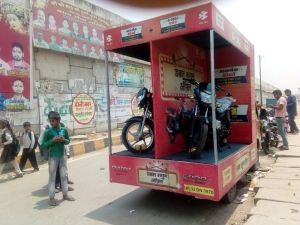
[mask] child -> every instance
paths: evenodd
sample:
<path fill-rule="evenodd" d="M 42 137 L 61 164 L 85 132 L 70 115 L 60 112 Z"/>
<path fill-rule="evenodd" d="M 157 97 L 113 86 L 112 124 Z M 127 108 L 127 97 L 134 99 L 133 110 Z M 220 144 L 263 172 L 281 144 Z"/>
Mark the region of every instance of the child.
<path fill-rule="evenodd" d="M 49 161 L 48 159 L 49 167 L 49 180 L 48 184 L 49 196 L 49 206 L 55 206 L 58 204 L 55 198 L 55 181 L 56 171 L 59 166 L 62 190 L 63 196 L 63 200 L 74 201 L 76 200 L 72 196 L 68 195 L 68 188 L 66 172 L 66 161 L 64 155 L 64 146 L 70 143 L 69 135 L 67 131 L 64 127 L 60 126 L 60 114 L 54 111 L 52 111 L 48 114 L 48 118 L 50 122 L 51 128 L 47 129 L 45 132 L 42 144 L 42 148 L 47 148 L 49 151 Z"/>
<path fill-rule="evenodd" d="M 35 171 L 39 171 L 39 169 L 36 158 L 35 152 L 36 146 L 37 148 L 35 137 L 34 133 L 31 130 L 31 126 L 30 122 L 24 122 L 23 124 L 24 132 L 22 137 L 23 139 L 23 152 L 21 157 L 19 166 L 22 172 L 27 161 L 28 158 L 31 164 L 34 169 L 34 173 Z"/>
<path fill-rule="evenodd" d="M 6 163 L 11 163 L 15 169 L 16 177 L 23 177 L 23 175 L 20 169 L 18 164 L 15 159 L 17 155 L 17 151 L 16 147 L 13 143 L 14 134 L 11 127 L 10 126 L 9 122 L 6 120 L 0 120 L 0 128 L 2 131 L 1 136 L 0 147 L 4 147 L 0 158 L 0 174 L 1 174 Z"/>

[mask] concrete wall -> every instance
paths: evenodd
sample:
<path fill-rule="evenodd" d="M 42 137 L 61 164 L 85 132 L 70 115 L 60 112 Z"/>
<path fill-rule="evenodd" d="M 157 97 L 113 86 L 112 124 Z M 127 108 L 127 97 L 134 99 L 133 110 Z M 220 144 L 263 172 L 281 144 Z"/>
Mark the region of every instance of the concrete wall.
<path fill-rule="evenodd" d="M 24 121 L 30 121 L 34 126 L 34 131 L 39 132 L 40 125 L 47 123 L 47 115 L 49 111 L 53 110 L 57 111 L 61 114 L 63 123 L 64 122 L 72 134 L 80 134 L 88 132 L 97 132 L 107 130 L 107 113 L 105 65 L 104 61 L 98 60 L 67 54 L 55 52 L 48 50 L 34 48 L 34 64 L 32 84 L 33 98 L 31 104 L 32 110 L 20 112 L 0 112 L 0 117 L 9 119 L 17 132 Z M 116 128 L 118 124 L 123 122 L 128 118 L 132 116 L 131 103 L 132 98 L 140 88 L 120 87 L 116 86 L 115 78 L 113 74 L 113 67 L 115 63 L 109 63 L 110 80 L 112 128 Z M 96 113 L 93 121 L 87 125 L 81 125 L 74 121 L 71 110 L 72 98 L 79 93 L 89 93 L 94 99 L 96 107 Z M 145 75 L 145 86 L 150 89 L 151 83 L 150 66 L 146 64 L 139 64 L 144 67 Z M 138 64 L 136 61 L 132 63 Z"/>

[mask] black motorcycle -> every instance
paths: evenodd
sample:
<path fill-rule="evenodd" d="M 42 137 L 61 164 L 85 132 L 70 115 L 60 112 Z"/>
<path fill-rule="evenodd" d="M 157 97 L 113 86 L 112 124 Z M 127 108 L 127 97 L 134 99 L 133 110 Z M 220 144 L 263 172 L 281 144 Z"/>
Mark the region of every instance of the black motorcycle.
<path fill-rule="evenodd" d="M 263 108 L 260 112 L 261 133 L 261 147 L 265 154 L 269 154 L 270 152 L 270 147 L 277 147 L 279 143 L 279 138 L 277 124 L 275 118 L 270 115 L 272 115 L 272 111 L 269 111 Z"/>
<path fill-rule="evenodd" d="M 141 88 L 137 94 L 136 99 L 139 108 L 143 109 L 143 116 L 135 116 L 129 119 L 125 122 L 125 126 L 123 127 L 122 134 L 121 138 L 123 143 L 128 150 L 134 153 L 146 153 L 152 151 L 154 147 L 154 137 L 153 114 L 153 110 L 152 93 L 147 90 L 147 88 Z"/>
<path fill-rule="evenodd" d="M 198 158 L 201 154 L 204 148 L 208 143 L 213 141 L 212 120 L 212 108 L 211 104 L 213 99 L 211 91 L 211 84 L 206 82 L 199 82 L 193 79 L 187 79 L 183 78 L 184 82 L 195 86 L 194 91 L 194 97 L 196 100 L 195 106 L 192 110 L 192 115 L 191 119 L 189 123 L 189 127 L 184 128 L 189 130 L 188 132 L 189 134 L 187 139 L 188 151 L 191 158 Z M 216 98 L 216 122 L 217 140 L 218 150 L 221 147 L 226 145 L 228 141 L 227 140 L 230 134 L 231 118 L 231 107 L 234 100 L 229 92 L 227 96 Z M 220 91 L 224 91 L 220 86 L 216 85 L 216 90 Z"/>

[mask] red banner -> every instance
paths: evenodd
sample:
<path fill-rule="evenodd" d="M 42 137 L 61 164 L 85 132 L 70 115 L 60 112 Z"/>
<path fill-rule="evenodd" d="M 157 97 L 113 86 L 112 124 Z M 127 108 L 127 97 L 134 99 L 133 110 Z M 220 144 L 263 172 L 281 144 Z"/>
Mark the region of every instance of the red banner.
<path fill-rule="evenodd" d="M 112 26 L 112 19 L 111 13 L 103 10 L 103 15 L 99 16 L 70 4 L 61 1 L 53 0 L 48 1 L 34 0 L 33 9 L 34 42 L 34 46 L 37 47 L 84 56 L 93 58 L 104 59 L 103 38 L 103 30 Z"/>
<path fill-rule="evenodd" d="M 30 94 L 30 39 L 28 25 L 29 27 L 29 16 L 28 11 L 18 6 L 4 2 L 0 2 L 0 28 L 1 32 L 0 45 L 0 111 L 4 110 L 7 111 L 21 111 L 29 108 Z"/>

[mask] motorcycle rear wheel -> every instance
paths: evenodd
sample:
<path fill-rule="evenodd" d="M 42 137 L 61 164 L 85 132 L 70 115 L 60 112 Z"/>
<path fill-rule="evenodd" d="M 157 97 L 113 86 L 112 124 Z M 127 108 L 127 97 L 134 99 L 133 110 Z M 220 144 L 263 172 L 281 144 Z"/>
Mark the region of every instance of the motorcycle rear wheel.
<path fill-rule="evenodd" d="M 141 126 L 142 120 L 131 120 L 133 121 L 128 121 L 124 127 L 123 128 L 121 137 L 123 143 L 127 149 L 131 152 L 136 154 L 139 153 L 147 153 L 152 151 L 154 147 L 154 139 L 153 124 L 150 120 L 146 120 L 144 126 L 141 137 L 139 139 L 137 136 L 139 127 Z"/>

